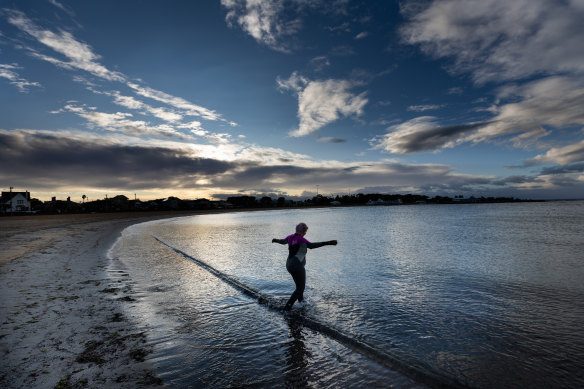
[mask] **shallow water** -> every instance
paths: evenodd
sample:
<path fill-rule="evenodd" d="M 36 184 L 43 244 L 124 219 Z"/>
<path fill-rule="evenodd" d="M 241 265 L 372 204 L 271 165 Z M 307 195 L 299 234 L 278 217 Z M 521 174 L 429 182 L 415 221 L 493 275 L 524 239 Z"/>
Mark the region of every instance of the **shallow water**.
<path fill-rule="evenodd" d="M 155 347 L 153 359 L 162 378 L 173 387 L 288 386 L 319 387 L 413 387 L 449 385 L 491 388 L 522 387 L 584 387 L 584 344 L 582 327 L 584 306 L 584 202 L 549 202 L 545 203 L 443 205 L 282 210 L 196 216 L 140 224 L 127 229 L 112 251 L 112 266 L 131 272 L 137 300 L 128 311 L 149 330 Z M 306 304 L 287 315 L 278 310 L 295 287 L 285 268 L 286 246 L 270 243 L 272 238 L 285 238 L 301 220 L 310 226 L 307 238 L 312 242 L 337 239 L 340 245 L 308 250 Z"/>

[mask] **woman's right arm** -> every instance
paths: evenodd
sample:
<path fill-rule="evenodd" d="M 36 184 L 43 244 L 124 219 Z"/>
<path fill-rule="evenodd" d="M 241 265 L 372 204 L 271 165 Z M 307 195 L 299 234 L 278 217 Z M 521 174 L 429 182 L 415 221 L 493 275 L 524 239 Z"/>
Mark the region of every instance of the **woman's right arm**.
<path fill-rule="evenodd" d="M 288 243 L 287 242 L 285 239 L 278 239 L 274 238 L 273 240 L 272 238 L 272 243 L 276 243 L 283 244 L 283 245 Z"/>

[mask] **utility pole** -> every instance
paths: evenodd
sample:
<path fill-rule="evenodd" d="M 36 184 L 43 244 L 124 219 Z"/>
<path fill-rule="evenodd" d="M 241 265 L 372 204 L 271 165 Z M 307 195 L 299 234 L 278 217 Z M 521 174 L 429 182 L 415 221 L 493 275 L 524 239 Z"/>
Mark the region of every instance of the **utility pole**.
<path fill-rule="evenodd" d="M 318 195 L 318 191 L 319 185 L 316 185 L 317 191 L 317 197 Z"/>

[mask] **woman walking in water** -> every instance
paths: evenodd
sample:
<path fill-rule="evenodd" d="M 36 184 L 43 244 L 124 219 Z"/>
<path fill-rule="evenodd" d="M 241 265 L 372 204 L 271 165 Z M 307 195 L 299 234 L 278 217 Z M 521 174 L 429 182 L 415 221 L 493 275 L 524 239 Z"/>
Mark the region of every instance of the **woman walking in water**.
<path fill-rule="evenodd" d="M 333 240 L 324 242 L 312 243 L 304 238 L 309 227 L 304 223 L 299 223 L 296 227 L 296 233 L 290 235 L 283 239 L 272 239 L 272 243 L 288 244 L 289 253 L 286 264 L 287 271 L 291 274 L 297 287 L 283 309 L 290 310 L 297 299 L 300 303 L 304 299 L 303 294 L 305 287 L 305 281 L 306 277 L 305 268 L 307 249 L 312 249 L 328 245 L 337 245 L 337 241 Z"/>

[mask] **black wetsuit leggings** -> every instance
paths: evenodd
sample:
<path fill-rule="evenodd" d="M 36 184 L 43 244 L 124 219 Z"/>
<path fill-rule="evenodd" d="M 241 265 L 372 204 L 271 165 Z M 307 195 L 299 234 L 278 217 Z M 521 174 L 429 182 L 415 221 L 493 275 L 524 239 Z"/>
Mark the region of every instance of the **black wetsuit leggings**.
<path fill-rule="evenodd" d="M 289 310 L 298 299 L 299 303 L 303 301 L 303 294 L 305 287 L 306 274 L 304 264 L 300 262 L 294 257 L 286 267 L 289 273 L 291 274 L 296 285 L 296 289 L 292 294 L 286 305 Z"/>

